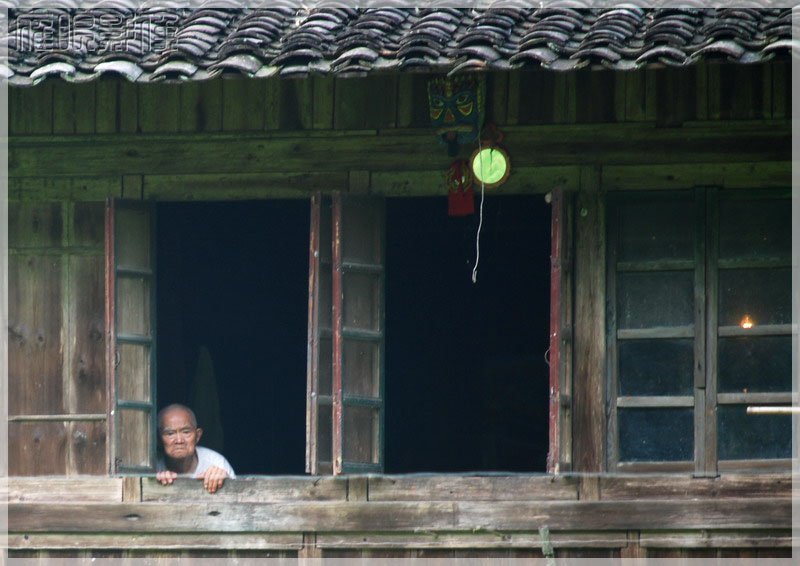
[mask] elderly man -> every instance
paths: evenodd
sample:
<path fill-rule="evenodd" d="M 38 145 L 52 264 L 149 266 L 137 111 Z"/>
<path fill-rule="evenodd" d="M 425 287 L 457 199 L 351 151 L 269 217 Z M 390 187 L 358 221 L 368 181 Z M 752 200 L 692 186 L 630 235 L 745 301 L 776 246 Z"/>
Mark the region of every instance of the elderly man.
<path fill-rule="evenodd" d="M 197 445 L 202 435 L 202 429 L 198 427 L 196 418 L 192 410 L 180 404 L 172 404 L 162 409 L 158 415 L 158 428 L 164 455 L 158 458 L 156 479 L 164 485 L 172 484 L 175 478 L 182 474 L 204 480 L 204 488 L 212 494 L 222 487 L 225 477 L 235 478 L 235 473 L 226 459 L 220 454 L 212 450 Z"/>

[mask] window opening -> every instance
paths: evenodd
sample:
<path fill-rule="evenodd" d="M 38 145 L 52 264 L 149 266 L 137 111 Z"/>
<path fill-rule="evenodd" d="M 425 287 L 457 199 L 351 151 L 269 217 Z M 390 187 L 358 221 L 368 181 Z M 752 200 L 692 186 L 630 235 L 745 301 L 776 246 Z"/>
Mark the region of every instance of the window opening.
<path fill-rule="evenodd" d="M 387 200 L 386 293 L 386 473 L 492 471 L 531 472 L 545 471 L 548 446 L 548 400 L 549 370 L 544 357 L 549 345 L 550 305 L 550 207 L 540 196 L 498 196 L 486 199 L 482 240 L 481 273 L 476 285 L 471 282 L 477 216 L 448 217 L 442 198 L 395 198 Z"/>
<path fill-rule="evenodd" d="M 201 444 L 221 451 L 239 474 L 300 474 L 304 473 L 308 250 L 309 205 L 307 200 L 207 203 L 159 203 L 157 235 L 158 273 L 158 404 L 162 407 L 175 401 L 193 407 L 205 432 Z"/>

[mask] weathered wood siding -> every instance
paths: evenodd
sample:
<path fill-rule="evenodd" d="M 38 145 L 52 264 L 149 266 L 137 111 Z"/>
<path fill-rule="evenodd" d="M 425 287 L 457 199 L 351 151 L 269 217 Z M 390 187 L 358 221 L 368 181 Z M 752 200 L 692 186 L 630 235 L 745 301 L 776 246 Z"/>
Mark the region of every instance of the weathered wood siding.
<path fill-rule="evenodd" d="M 9 431 L 9 474 L 15 475 L 68 474 L 105 474 L 105 415 L 106 411 L 103 304 L 103 208 L 101 203 L 60 201 L 56 202 L 9 202 Z"/>
<path fill-rule="evenodd" d="M 48 81 L 28 89 L 11 88 L 9 107 L 9 284 L 9 459 L 11 476 L 106 474 L 106 402 L 103 348 L 103 200 L 109 196 L 171 200 L 216 200 L 307 197 L 315 190 L 343 189 L 388 196 L 443 195 L 443 174 L 451 159 L 430 130 L 424 74 L 350 79 L 317 77 L 307 80 L 223 80 L 175 85 L 136 85 L 108 78 L 80 86 Z M 592 476 L 541 481 L 515 478 L 434 478 L 268 479 L 231 482 L 212 498 L 187 481 L 167 490 L 148 479 L 96 478 L 98 485 L 12 477 L 9 542 L 12 556 L 190 556 L 283 557 L 306 556 L 537 557 L 543 554 L 537 528 L 549 522 L 556 556 L 668 557 L 790 556 L 788 479 L 771 475 L 727 476 L 720 478 L 635 479 Z M 514 171 L 497 194 L 544 193 L 558 186 L 568 192 L 572 211 L 567 220 L 573 264 L 566 266 L 572 292 L 565 326 L 571 376 L 563 390 L 572 398 L 572 435 L 562 442 L 571 452 L 561 459 L 580 472 L 604 469 L 604 211 L 607 191 L 681 189 L 699 186 L 758 189 L 788 186 L 791 181 L 790 62 L 750 66 L 714 64 L 623 73 L 591 69 L 568 74 L 534 70 L 488 75 L 487 119 L 501 126 Z M 90 501 L 100 513 L 91 521 L 83 506 Z"/>
<path fill-rule="evenodd" d="M 191 552 L 211 555 L 223 547 L 236 556 L 258 553 L 282 556 L 437 556 L 442 557 L 485 556 L 525 557 L 543 555 L 539 527 L 547 526 L 556 556 L 637 557 L 705 555 L 727 557 L 736 555 L 787 556 L 791 546 L 791 475 L 771 473 L 758 482 L 748 475 L 698 479 L 689 477 L 488 477 L 412 476 L 241 479 L 227 484 L 218 494 L 208 495 L 197 481 L 181 480 L 169 488 L 142 478 L 57 479 L 11 478 L 9 488 L 9 544 L 15 551 L 109 553 L 131 555 Z M 587 479 L 599 486 L 596 501 L 581 501 Z M 86 517 L 78 523 L 74 519 L 77 513 Z"/>

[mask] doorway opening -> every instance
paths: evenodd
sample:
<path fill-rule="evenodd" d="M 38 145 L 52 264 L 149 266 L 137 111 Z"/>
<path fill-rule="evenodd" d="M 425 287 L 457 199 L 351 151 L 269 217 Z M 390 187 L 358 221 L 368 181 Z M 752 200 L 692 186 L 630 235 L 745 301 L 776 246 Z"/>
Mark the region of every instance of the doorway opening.
<path fill-rule="evenodd" d="M 443 198 L 400 198 L 387 200 L 385 369 L 386 375 L 386 471 L 390 473 L 492 471 L 545 472 L 548 446 L 548 404 L 549 372 L 545 357 L 549 342 L 550 236 L 550 206 L 539 196 L 491 196 L 485 200 L 477 283 L 470 280 L 476 256 L 477 213 L 466 217 L 447 217 Z"/>
<path fill-rule="evenodd" d="M 309 204 L 306 200 L 207 203 L 158 203 L 157 240 L 157 323 L 158 405 L 162 407 L 175 402 L 192 406 L 205 433 L 200 444 L 222 452 L 239 475 L 268 474 L 300 474 L 304 472 Z"/>

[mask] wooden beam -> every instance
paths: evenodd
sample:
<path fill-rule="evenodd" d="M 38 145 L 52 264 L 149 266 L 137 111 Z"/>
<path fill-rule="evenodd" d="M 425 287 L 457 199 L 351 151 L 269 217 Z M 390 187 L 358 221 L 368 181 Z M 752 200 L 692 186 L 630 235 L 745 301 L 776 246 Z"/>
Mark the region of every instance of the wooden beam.
<path fill-rule="evenodd" d="M 512 170 L 508 179 L 503 185 L 486 191 L 488 195 L 531 194 L 544 194 L 556 188 L 563 188 L 567 190 L 575 190 L 579 183 L 580 167 L 573 165 L 561 166 L 517 167 L 512 164 Z M 445 196 L 447 192 L 445 184 L 446 168 L 426 171 L 398 171 L 372 172 L 370 193 L 388 196 Z"/>
<path fill-rule="evenodd" d="M 365 533 L 321 533 L 316 536 L 316 545 L 321 548 L 397 548 L 446 549 L 525 548 L 541 548 L 542 540 L 538 532 L 513 532 L 493 533 L 482 532 L 470 533 L 446 533 L 426 532 L 404 533 L 383 533 L 367 532 Z M 626 545 L 625 532 L 577 532 L 563 531 L 550 534 L 550 543 L 555 548 L 618 548 Z"/>
<path fill-rule="evenodd" d="M 432 501 L 436 500 L 457 501 L 480 501 L 577 500 L 577 478 L 560 476 L 464 477 L 444 476 L 371 476 L 369 480 L 369 501 Z"/>
<path fill-rule="evenodd" d="M 297 171 L 298 172 L 286 172 L 241 174 L 233 173 L 226 174 L 144 175 L 144 191 L 145 199 L 153 197 L 161 201 L 222 200 L 241 200 L 271 198 L 308 198 L 316 190 L 346 189 L 348 181 L 347 172 L 317 173 Z"/>
<path fill-rule="evenodd" d="M 77 502 L 87 503 L 94 502 L 122 502 L 122 478 L 94 477 L 10 477 L 7 482 L 0 482 L 0 499 L 12 502 L 52 502 L 57 501 L 62 503 Z"/>
<path fill-rule="evenodd" d="M 200 534 L 188 533 L 155 533 L 115 534 L 90 533 L 82 534 L 41 533 L 12 534 L 8 539 L 8 547 L 14 549 L 134 549 L 138 550 L 153 549 L 175 549 L 184 550 L 197 549 L 218 550 L 222 548 L 242 550 L 271 549 L 301 549 L 303 542 L 301 533 L 204 533 Z"/>
<path fill-rule="evenodd" d="M 103 201 L 109 196 L 119 196 L 121 192 L 121 180 L 119 176 L 83 177 L 43 177 L 33 176 L 9 179 L 9 188 L 8 197 L 9 201 L 41 201 L 46 200 L 69 201 Z"/>
<path fill-rule="evenodd" d="M 255 503 L 303 501 L 344 501 L 347 496 L 347 482 L 346 478 L 321 477 L 262 477 L 239 479 L 225 483 L 224 488 L 211 496 L 202 489 L 202 482 L 186 479 L 179 479 L 171 486 L 163 486 L 152 478 L 142 479 L 142 502 L 196 502 L 200 500 L 212 502 L 251 502 Z"/>
<path fill-rule="evenodd" d="M 712 478 L 700 478 L 688 476 L 659 476 L 637 477 L 633 475 L 600 478 L 600 486 L 603 500 L 684 499 L 704 498 L 791 497 L 792 481 L 791 474 L 787 473 L 765 474 L 726 474 Z"/>
<path fill-rule="evenodd" d="M 725 188 L 739 189 L 787 187 L 791 186 L 791 161 L 782 161 L 723 163 L 705 163 L 662 165 L 626 165 L 620 166 L 610 165 L 602 168 L 602 185 L 607 190 L 636 190 L 685 189 L 697 186 L 709 186 L 713 185 Z"/>
<path fill-rule="evenodd" d="M 199 503 L 179 505 L 175 503 L 95 504 L 12 503 L 8 505 L 9 533 L 100 533 L 217 532 L 300 532 L 395 531 L 428 530 L 433 532 L 530 531 L 546 525 L 551 530 L 597 530 L 601 531 L 681 529 L 788 529 L 791 525 L 791 498 L 764 498 L 704 500 L 592 501 L 562 502 L 391 502 L 318 502 L 282 504 L 224 503 Z"/>
<path fill-rule="evenodd" d="M 451 160 L 428 131 L 413 130 L 409 133 L 329 132 L 325 136 L 270 134 L 139 135 L 14 137 L 9 142 L 9 177 L 62 175 L 85 176 L 150 173 L 155 174 L 240 173 L 291 171 L 342 171 L 362 169 L 367 158 L 371 171 L 412 170 L 445 170 Z M 790 159 L 791 131 L 789 120 L 698 124 L 680 128 L 656 128 L 650 123 L 548 126 L 507 128 L 505 145 L 515 167 L 585 163 L 602 165 L 782 161 Z"/>

